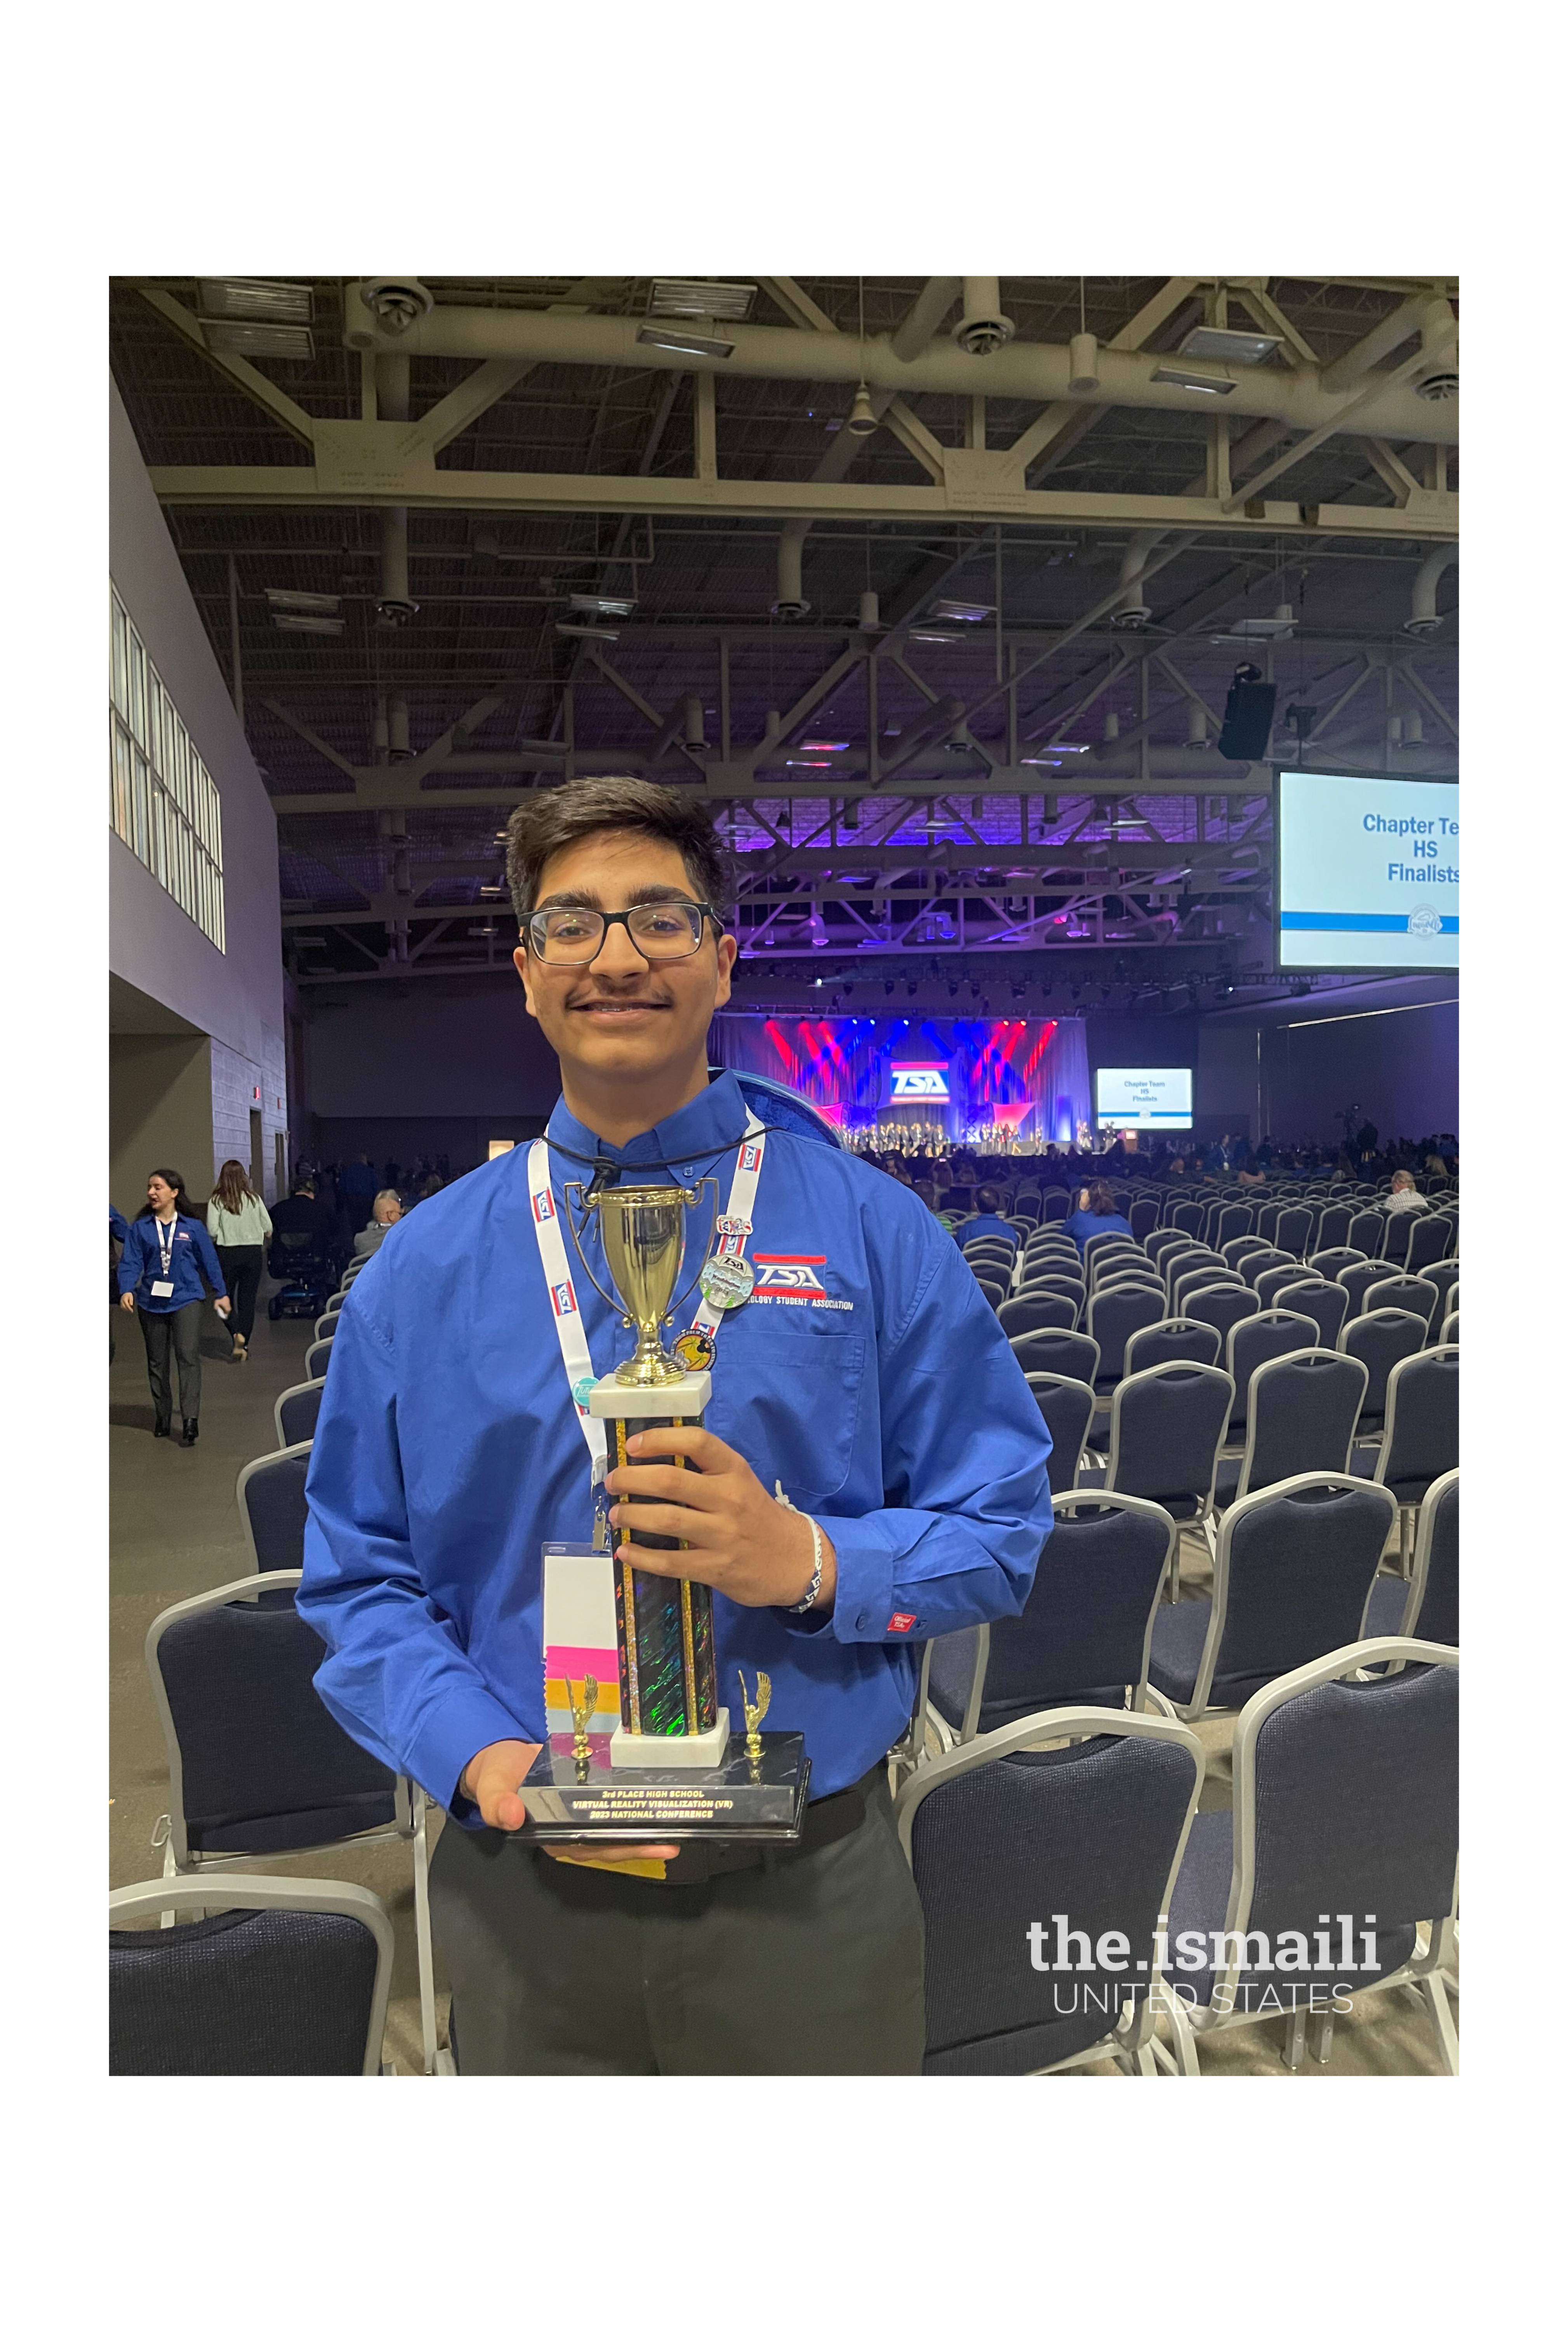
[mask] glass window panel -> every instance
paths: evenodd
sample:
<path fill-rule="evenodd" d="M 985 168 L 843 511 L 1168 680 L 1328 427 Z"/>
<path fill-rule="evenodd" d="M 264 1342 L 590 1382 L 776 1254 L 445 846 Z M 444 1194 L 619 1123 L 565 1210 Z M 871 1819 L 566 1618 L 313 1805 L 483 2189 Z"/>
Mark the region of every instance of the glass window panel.
<path fill-rule="evenodd" d="M 111 591 L 111 698 L 122 716 L 128 714 L 128 680 L 127 619 L 122 606 Z"/>
<path fill-rule="evenodd" d="M 142 863 L 150 863 L 149 849 L 148 787 L 146 763 L 141 752 L 132 748 L 132 827 L 131 845 Z"/>
<path fill-rule="evenodd" d="M 133 739 L 144 751 L 146 747 L 146 668 L 144 648 L 132 626 L 128 632 L 129 699 L 128 716 Z"/>
<path fill-rule="evenodd" d="M 131 794 L 130 767 L 131 749 L 128 737 L 121 725 L 111 719 L 111 766 L 112 819 L 115 830 L 122 840 L 129 844 L 132 838 Z"/>

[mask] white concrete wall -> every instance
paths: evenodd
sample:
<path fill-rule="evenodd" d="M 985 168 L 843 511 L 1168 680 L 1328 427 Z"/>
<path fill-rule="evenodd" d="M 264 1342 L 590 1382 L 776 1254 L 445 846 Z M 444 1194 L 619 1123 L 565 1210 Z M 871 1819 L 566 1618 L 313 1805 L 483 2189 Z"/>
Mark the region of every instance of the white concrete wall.
<path fill-rule="evenodd" d="M 228 686 L 207 639 L 118 393 L 110 384 L 110 551 L 112 579 L 217 789 L 222 808 L 226 951 L 220 952 L 111 830 L 109 837 L 110 971 L 212 1039 L 212 1163 L 184 1170 L 197 1193 L 205 1193 L 223 1158 L 249 1159 L 248 1112 L 259 1088 L 268 1197 L 271 1199 L 275 1136 L 288 1126 L 276 820 L 229 697 Z"/>

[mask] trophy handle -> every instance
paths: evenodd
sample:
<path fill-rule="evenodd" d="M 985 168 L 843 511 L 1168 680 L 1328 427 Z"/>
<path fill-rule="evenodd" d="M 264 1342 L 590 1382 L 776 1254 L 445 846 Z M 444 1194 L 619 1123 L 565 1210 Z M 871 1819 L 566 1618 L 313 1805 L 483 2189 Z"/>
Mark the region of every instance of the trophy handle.
<path fill-rule="evenodd" d="M 712 1175 L 700 1180 L 696 1186 L 689 1191 L 689 1204 L 694 1208 L 700 1206 L 703 1194 L 710 1190 L 712 1202 L 709 1234 L 699 1259 L 698 1270 L 677 1298 L 671 1300 L 665 1319 L 671 1322 L 696 1287 L 702 1265 L 712 1254 L 719 1213 L 719 1180 Z"/>
<path fill-rule="evenodd" d="M 632 1320 L 621 1301 L 605 1289 L 592 1270 L 584 1246 L 582 1228 L 588 1213 L 583 1204 L 583 1184 L 577 1181 L 567 1181 L 562 1187 L 566 1215 L 566 1223 L 583 1271 L 598 1294 L 614 1310 L 622 1322 L 629 1326 Z M 574 1208 L 572 1197 L 574 1193 L 577 1197 Z"/>

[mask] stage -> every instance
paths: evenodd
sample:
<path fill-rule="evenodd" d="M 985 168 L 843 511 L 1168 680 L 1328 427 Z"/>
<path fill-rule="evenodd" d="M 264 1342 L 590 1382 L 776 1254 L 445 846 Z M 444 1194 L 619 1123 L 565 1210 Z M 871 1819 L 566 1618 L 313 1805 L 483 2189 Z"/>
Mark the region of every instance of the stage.
<path fill-rule="evenodd" d="M 710 1029 L 710 1058 L 728 1068 L 755 1072 L 794 1087 L 833 1122 L 847 1130 L 889 1122 L 935 1128 L 955 1144 L 994 1150 L 998 1134 L 1015 1135 L 1024 1149 L 1072 1143 L 1079 1123 L 1092 1117 L 1085 1023 L 1080 1019 L 953 1020 L 867 1016 L 814 1019 L 721 1013 Z"/>

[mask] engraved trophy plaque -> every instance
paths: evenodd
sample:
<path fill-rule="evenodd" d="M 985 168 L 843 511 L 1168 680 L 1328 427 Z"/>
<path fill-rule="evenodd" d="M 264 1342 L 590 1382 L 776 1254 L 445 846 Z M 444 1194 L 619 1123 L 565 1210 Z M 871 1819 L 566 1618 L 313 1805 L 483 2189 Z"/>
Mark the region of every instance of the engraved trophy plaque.
<path fill-rule="evenodd" d="M 747 1738 L 731 1734 L 729 1710 L 718 1703 L 711 1591 L 678 1574 L 679 1538 L 638 1531 L 637 1547 L 672 1554 L 670 1574 L 644 1571 L 601 1554 L 598 1567 L 612 1587 L 620 1725 L 609 1737 L 607 1763 L 592 1751 L 584 1727 L 592 1709 L 572 1705 L 573 1742 L 548 1739 L 521 1786 L 530 1821 L 517 1835 L 534 1841 L 564 1835 L 633 1840 L 691 1836 L 793 1839 L 799 1836 L 810 1772 L 800 1733 L 758 1734 L 761 1717 L 747 1704 Z M 636 1334 L 631 1354 L 588 1392 L 585 1410 L 604 1423 L 610 1466 L 628 1466 L 628 1438 L 652 1428 L 700 1427 L 713 1383 L 705 1364 L 681 1362 L 661 1340 L 686 1255 L 686 1214 L 718 1187 L 710 1177 L 692 1189 L 671 1184 L 566 1185 L 567 1222 L 584 1273 Z M 584 1247 L 589 1219 L 595 1221 L 616 1297 L 596 1279 Z M 570 1562 L 574 1574 L 593 1580 L 595 1562 L 585 1553 Z M 544 1571 L 549 1574 L 562 1547 L 548 1546 Z M 679 1454 L 658 1458 L 686 1467 Z"/>

